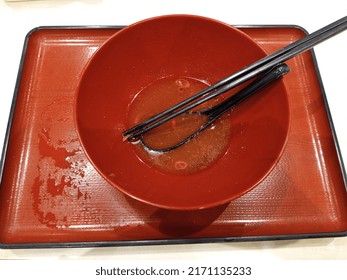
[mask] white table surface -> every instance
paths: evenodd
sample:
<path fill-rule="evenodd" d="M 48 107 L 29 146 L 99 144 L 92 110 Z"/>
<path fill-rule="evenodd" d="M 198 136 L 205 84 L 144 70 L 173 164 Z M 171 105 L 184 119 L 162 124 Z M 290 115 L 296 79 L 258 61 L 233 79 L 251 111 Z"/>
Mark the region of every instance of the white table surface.
<path fill-rule="evenodd" d="M 0 151 L 2 148 L 24 39 L 28 31 L 37 26 L 58 25 L 125 25 L 157 15 L 182 13 L 208 16 L 234 25 L 271 24 L 293 24 L 301 26 L 310 32 L 347 15 L 347 0 L 312 1 L 296 0 L 287 1 L 265 0 L 260 1 L 252 0 L 232 1 L 214 0 L 92 0 L 10 1 L 0 0 Z M 347 259 L 347 237 L 331 238 L 262 242 L 156 246 L 66 249 L 32 249 L 0 250 L 0 259 L 120 259 L 124 260 L 143 259 L 174 260 L 189 259 L 243 259 L 247 260 L 266 259 Z M 318 63 L 334 122 L 343 156 L 347 162 L 347 127 L 345 123 L 347 98 L 347 31 L 315 48 Z"/>

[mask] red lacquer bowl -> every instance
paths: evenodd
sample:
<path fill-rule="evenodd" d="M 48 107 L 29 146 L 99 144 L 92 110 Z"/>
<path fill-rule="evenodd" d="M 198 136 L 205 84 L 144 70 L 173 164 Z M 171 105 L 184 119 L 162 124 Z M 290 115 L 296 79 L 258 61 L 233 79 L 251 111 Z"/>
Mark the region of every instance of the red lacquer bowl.
<path fill-rule="evenodd" d="M 122 133 L 129 125 L 129 109 L 136 95 L 144 88 L 163 78 L 170 77 L 188 77 L 211 84 L 216 82 L 266 55 L 264 51 L 249 37 L 235 28 L 214 20 L 197 16 L 185 15 L 168 15 L 145 20 L 125 28 L 109 39 L 95 54 L 87 65 L 81 78 L 75 102 L 75 114 L 76 124 L 81 143 L 92 164 L 107 181 L 122 192 L 143 202 L 162 208 L 181 210 L 203 209 L 227 203 L 249 191 L 267 176 L 279 159 L 286 143 L 289 127 L 289 108 L 286 89 L 283 81 L 279 80 L 241 104 L 228 115 L 231 130 L 224 153 L 212 164 L 203 169 L 185 174 L 164 171 L 140 159 L 133 144 L 123 140 Z"/>

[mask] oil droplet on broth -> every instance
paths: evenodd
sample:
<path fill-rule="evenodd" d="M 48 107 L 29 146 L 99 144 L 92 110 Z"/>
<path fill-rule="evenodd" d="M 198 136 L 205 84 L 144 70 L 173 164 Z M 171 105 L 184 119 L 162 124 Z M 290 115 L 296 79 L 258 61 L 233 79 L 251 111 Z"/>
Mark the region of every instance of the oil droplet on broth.
<path fill-rule="evenodd" d="M 214 124 L 187 143 L 178 148 L 166 153 L 153 153 L 149 152 L 140 144 L 135 144 L 134 147 L 136 153 L 140 160 L 151 166 L 166 172 L 182 174 L 186 174 L 209 167 L 217 161 L 227 150 L 230 136 L 230 122 L 228 116 L 224 116 L 217 120 Z M 129 127 L 133 126 L 158 113 L 197 93 L 209 86 L 205 83 L 196 79 L 185 77 L 166 77 L 158 80 L 144 88 L 136 95 L 129 108 Z M 191 114 L 184 116 L 175 118 L 161 126 L 143 135 L 144 141 L 150 146 L 157 149 L 169 147 L 177 143 L 178 139 L 183 139 L 198 129 L 207 121 L 207 117 L 202 116 L 195 114 Z M 221 102 L 221 98 L 216 98 L 193 109 L 198 110 L 209 107 Z"/>

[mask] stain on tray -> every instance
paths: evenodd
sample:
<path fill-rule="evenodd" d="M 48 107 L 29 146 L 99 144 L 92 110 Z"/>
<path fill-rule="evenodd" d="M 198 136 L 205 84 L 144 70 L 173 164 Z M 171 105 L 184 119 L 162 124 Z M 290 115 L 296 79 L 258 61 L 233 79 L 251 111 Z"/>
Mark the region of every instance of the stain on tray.
<path fill-rule="evenodd" d="M 86 201 L 90 199 L 91 195 L 87 188 L 89 185 L 85 177 L 86 172 L 89 164 L 83 153 L 73 125 L 66 126 L 66 122 L 73 122 L 72 115 L 72 107 L 71 100 L 61 99 L 52 102 L 42 113 L 39 134 L 38 149 L 40 156 L 37 166 L 39 175 L 36 179 L 32 190 L 33 200 L 33 207 L 41 223 L 53 228 L 68 227 L 76 226 L 81 221 L 88 221 L 95 222 L 100 219 L 99 211 L 87 205 Z"/>

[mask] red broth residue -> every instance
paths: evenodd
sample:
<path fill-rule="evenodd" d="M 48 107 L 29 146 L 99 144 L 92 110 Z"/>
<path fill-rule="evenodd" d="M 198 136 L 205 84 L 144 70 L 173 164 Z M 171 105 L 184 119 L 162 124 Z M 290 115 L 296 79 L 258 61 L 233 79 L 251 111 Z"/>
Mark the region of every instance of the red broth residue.
<path fill-rule="evenodd" d="M 173 173 L 186 174 L 207 168 L 216 162 L 226 151 L 228 147 L 230 135 L 230 121 L 227 114 L 218 120 L 212 125 L 192 140 L 180 147 L 171 151 L 163 153 L 150 152 L 143 147 L 142 144 L 135 144 L 134 147 L 136 153 L 140 160 L 152 167 L 159 169 L 162 171 Z M 138 93 L 132 102 L 129 107 L 129 121 L 131 127 L 193 95 L 207 87 L 208 84 L 199 80 L 187 77 L 167 77 L 158 80 L 144 88 Z M 193 114 L 179 116 L 143 135 L 144 142 L 149 146 L 157 149 L 169 147 L 179 142 L 187 136 L 198 129 L 207 121 L 207 117 Z M 213 106 L 223 99 L 217 98 L 193 109 L 196 110 Z"/>

